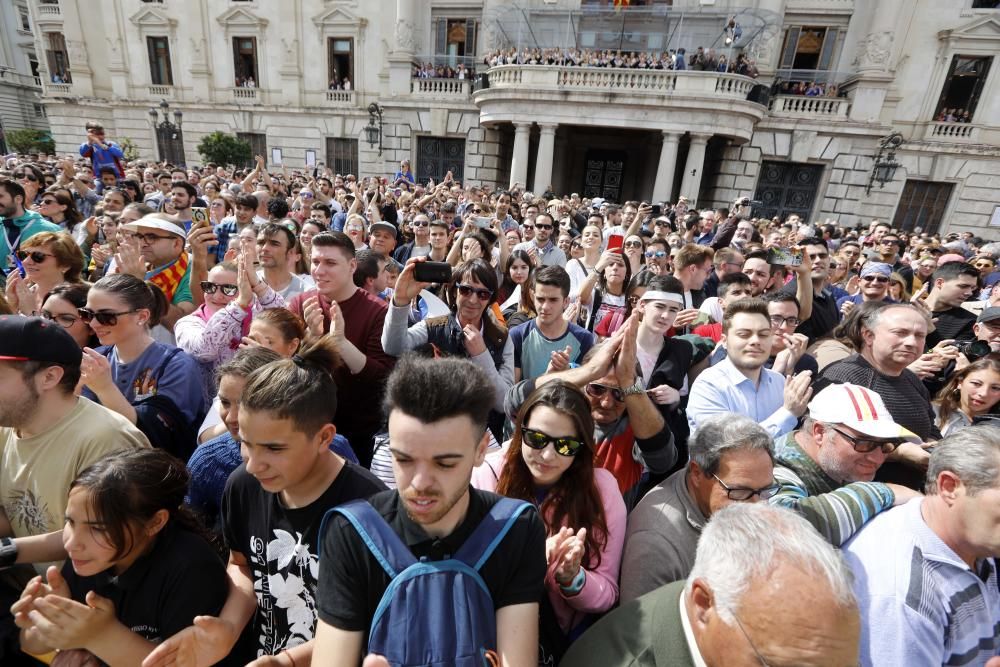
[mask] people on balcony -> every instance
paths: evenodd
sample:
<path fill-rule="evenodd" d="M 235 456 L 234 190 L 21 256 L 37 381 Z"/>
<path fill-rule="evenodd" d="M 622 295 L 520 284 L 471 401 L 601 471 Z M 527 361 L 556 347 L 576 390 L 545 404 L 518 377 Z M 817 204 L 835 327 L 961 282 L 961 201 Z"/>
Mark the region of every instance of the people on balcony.
<path fill-rule="evenodd" d="M 942 108 L 942 109 L 935 118 L 935 121 L 940 122 L 948 122 L 969 123 L 971 119 L 971 115 L 968 110 L 960 108 Z"/>
<path fill-rule="evenodd" d="M 632 69 L 717 71 L 723 73 L 731 72 L 755 78 L 758 73 L 754 61 L 743 54 L 738 54 L 735 60 L 715 53 L 713 49 L 698 48 L 689 58 L 684 48 L 660 52 L 635 52 L 616 50 L 541 48 L 496 50 L 484 57 L 484 63 L 490 67 L 511 64 L 557 66 L 602 67 Z M 414 76 L 421 76 L 415 70 Z"/>

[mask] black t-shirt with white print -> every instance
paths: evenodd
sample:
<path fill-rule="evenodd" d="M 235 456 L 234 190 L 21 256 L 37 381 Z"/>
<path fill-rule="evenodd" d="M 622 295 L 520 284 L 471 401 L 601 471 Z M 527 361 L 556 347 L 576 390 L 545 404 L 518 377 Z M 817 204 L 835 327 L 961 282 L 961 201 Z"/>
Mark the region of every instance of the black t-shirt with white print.
<path fill-rule="evenodd" d="M 237 656 L 244 664 L 262 656 L 275 654 L 313 639 L 316 623 L 316 593 L 319 571 L 317 534 L 324 514 L 331 508 L 352 500 L 367 498 L 387 487 L 366 469 L 348 462 L 328 488 L 314 503 L 302 508 L 290 509 L 283 506 L 279 495 L 265 491 L 242 464 L 233 472 L 227 483 L 222 502 L 223 531 L 227 548 L 244 555 L 248 563 L 257 599 L 257 609 L 250 623 L 248 640 L 239 644 L 248 655 Z"/>

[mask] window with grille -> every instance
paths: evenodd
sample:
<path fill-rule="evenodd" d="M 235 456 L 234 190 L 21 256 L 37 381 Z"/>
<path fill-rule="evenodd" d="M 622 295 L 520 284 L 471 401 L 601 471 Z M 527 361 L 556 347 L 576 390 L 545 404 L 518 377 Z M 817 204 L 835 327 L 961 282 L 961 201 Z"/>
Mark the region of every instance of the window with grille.
<path fill-rule="evenodd" d="M 358 174 L 358 140 L 353 138 L 327 138 L 326 142 L 327 156 L 327 165 L 337 174 L 344 176 L 348 174 Z"/>
<path fill-rule="evenodd" d="M 947 205 L 954 187 L 953 183 L 913 180 L 907 180 L 902 193 L 893 222 L 893 228 L 912 233 L 919 227 L 921 231 L 931 234 L 938 233 Z"/>

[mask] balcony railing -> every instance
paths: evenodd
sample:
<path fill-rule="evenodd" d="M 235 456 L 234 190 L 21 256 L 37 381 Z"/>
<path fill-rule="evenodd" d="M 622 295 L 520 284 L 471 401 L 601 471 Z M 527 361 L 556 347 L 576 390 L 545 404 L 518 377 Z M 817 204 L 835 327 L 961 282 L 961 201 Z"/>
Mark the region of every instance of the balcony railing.
<path fill-rule="evenodd" d="M 340 106 L 354 106 L 355 91 L 337 90 L 328 90 L 326 93 L 326 102 Z"/>
<path fill-rule="evenodd" d="M 945 142 L 978 143 L 980 130 L 979 126 L 968 123 L 942 122 L 929 122 L 925 131 L 925 140 Z"/>
<path fill-rule="evenodd" d="M 174 95 L 174 90 L 173 86 L 167 85 L 150 85 L 148 88 L 148 93 L 151 98 L 161 98 L 172 99 Z"/>
<path fill-rule="evenodd" d="M 52 96 L 69 96 L 71 93 L 71 84 L 63 83 L 44 83 L 44 89 L 46 94 Z"/>
<path fill-rule="evenodd" d="M 258 104 L 260 101 L 259 88 L 241 87 L 234 87 L 232 90 L 233 97 L 235 104 Z"/>
<path fill-rule="evenodd" d="M 464 79 L 444 78 L 417 78 L 412 80 L 411 87 L 411 93 L 422 96 L 434 97 L 457 98 L 466 98 L 469 94 L 469 80 Z"/>
<path fill-rule="evenodd" d="M 37 5 L 37 10 L 39 17 L 57 17 L 61 16 L 61 10 L 59 4 L 53 4 L 46 3 Z"/>
<path fill-rule="evenodd" d="M 829 97 L 778 96 L 772 99 L 771 110 L 772 115 L 782 117 L 810 119 L 824 119 L 829 120 L 846 119 L 849 112 L 850 102 L 847 98 Z"/>

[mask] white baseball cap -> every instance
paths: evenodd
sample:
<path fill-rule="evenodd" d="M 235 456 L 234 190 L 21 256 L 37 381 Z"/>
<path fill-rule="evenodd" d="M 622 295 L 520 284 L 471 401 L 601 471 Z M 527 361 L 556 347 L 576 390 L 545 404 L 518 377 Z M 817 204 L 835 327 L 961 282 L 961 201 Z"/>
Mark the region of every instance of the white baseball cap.
<path fill-rule="evenodd" d="M 137 221 L 123 225 L 124 229 L 135 232 L 142 228 L 161 230 L 178 236 L 182 238 L 188 237 L 185 230 L 179 225 L 163 218 L 155 214 L 145 216 Z"/>
<path fill-rule="evenodd" d="M 888 440 L 920 442 L 921 438 L 895 422 L 878 393 L 864 387 L 852 384 L 831 384 L 813 397 L 808 406 L 810 418 L 819 422 L 844 425 L 864 435 L 874 438 Z"/>

